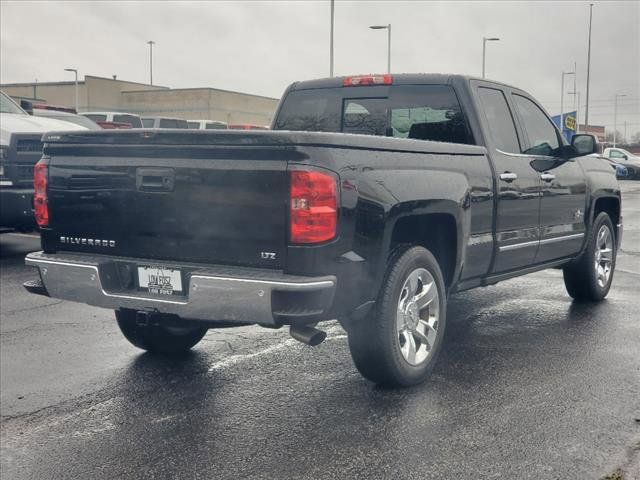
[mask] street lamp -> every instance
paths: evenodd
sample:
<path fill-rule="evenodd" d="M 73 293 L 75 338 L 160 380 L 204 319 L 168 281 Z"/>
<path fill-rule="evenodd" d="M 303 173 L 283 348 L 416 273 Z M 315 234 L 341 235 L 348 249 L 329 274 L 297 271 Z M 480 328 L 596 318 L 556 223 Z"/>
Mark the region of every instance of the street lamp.
<path fill-rule="evenodd" d="M 75 76 L 75 108 L 77 114 L 79 108 L 78 91 L 78 73 L 77 69 L 71 68 L 66 68 L 63 70 L 70 72 L 74 72 Z"/>
<path fill-rule="evenodd" d="M 567 94 L 575 96 L 574 97 L 574 104 L 576 105 L 575 110 L 576 108 L 576 129 L 575 133 L 577 134 L 580 133 L 579 113 L 580 103 L 580 91 L 578 91 L 574 89 L 574 91 L 567 92 Z"/>
<path fill-rule="evenodd" d="M 391 24 L 387 24 L 389 25 L 373 25 L 368 28 L 376 30 L 381 29 L 386 29 L 388 32 L 388 48 L 387 69 L 387 73 L 391 73 Z"/>
<path fill-rule="evenodd" d="M 592 22 L 592 15 L 593 3 L 591 3 L 590 6 L 589 24 L 588 37 L 588 50 L 587 67 L 586 90 L 585 120 L 585 131 L 588 132 L 589 120 L 589 104 L 590 82 L 590 71 L 591 49 L 591 44 Z"/>
<path fill-rule="evenodd" d="M 486 54 L 486 42 L 489 41 L 499 41 L 500 39 L 496 37 L 483 37 L 483 43 L 482 64 L 482 78 L 485 78 L 485 74 Z"/>
<path fill-rule="evenodd" d="M 613 145 L 614 149 L 616 147 L 617 137 L 617 106 L 618 98 L 628 96 L 625 94 L 616 94 L 614 98 L 614 128 Z"/>
<path fill-rule="evenodd" d="M 334 0 L 331 0 L 330 5 L 330 77 L 334 77 L 334 11 L 335 9 Z"/>
<path fill-rule="evenodd" d="M 150 85 L 153 85 L 153 66 L 152 62 L 153 56 L 152 56 L 154 41 L 151 40 L 146 42 L 149 45 L 150 49 L 149 53 L 150 57 Z"/>
<path fill-rule="evenodd" d="M 564 96 L 564 82 L 565 76 L 570 75 L 575 75 L 575 71 L 567 72 L 562 71 L 561 92 L 560 115 L 560 131 L 563 136 L 564 136 L 564 112 L 563 108 L 564 106 L 563 102 Z"/>

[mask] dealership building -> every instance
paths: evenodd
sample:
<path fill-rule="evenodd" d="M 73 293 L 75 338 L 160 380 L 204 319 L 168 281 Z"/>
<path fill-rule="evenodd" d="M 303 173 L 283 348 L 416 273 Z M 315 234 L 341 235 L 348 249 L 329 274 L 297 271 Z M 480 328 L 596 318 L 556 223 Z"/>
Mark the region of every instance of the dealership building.
<path fill-rule="evenodd" d="M 134 113 L 144 116 L 160 116 L 187 119 L 201 119 L 221 121 L 228 123 L 245 123 L 259 125 L 270 125 L 279 100 L 274 98 L 213 88 L 190 88 L 172 89 L 167 87 L 87 75 L 83 79 L 78 81 L 78 112 L 109 111 Z M 0 87 L 5 93 L 17 100 L 23 99 L 56 106 L 75 107 L 76 86 L 74 81 L 62 82 L 20 83 L 2 84 Z"/>

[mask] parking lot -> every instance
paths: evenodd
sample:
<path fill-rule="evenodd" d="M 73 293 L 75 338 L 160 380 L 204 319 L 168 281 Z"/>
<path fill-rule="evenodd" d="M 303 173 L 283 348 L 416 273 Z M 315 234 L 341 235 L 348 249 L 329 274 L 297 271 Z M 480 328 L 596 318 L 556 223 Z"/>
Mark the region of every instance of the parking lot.
<path fill-rule="evenodd" d="M 189 356 L 172 361 L 136 350 L 121 335 L 110 311 L 27 294 L 21 287 L 35 272 L 22 264 L 25 253 L 39 249 L 39 238 L 30 234 L 1 235 L 1 470 L 6 479 L 83 478 L 437 478 L 598 479 L 622 469 L 628 479 L 640 477 L 640 315 L 637 306 L 640 283 L 640 182 L 624 182 L 623 191 L 624 237 L 611 293 L 601 304 L 575 304 L 565 292 L 560 270 L 550 270 L 451 297 L 448 329 L 442 354 L 428 383 L 415 388 L 395 391 L 375 387 L 358 375 L 349 355 L 345 333 L 336 325 L 329 327 L 329 340 L 314 349 L 295 342 L 285 332 L 251 327 L 211 331 Z"/>

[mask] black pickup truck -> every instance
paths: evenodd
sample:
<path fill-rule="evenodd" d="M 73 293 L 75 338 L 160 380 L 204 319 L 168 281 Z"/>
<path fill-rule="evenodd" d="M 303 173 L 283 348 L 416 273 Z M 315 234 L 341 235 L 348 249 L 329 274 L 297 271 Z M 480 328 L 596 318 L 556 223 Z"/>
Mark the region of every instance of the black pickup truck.
<path fill-rule="evenodd" d="M 621 194 L 611 166 L 595 156 L 595 138 L 577 134 L 569 146 L 540 105 L 527 92 L 499 83 L 455 75 L 409 74 L 333 78 L 293 83 L 282 97 L 271 131 L 119 131 L 45 134 L 44 155 L 35 170 L 35 212 L 42 232 L 42 251 L 28 255 L 25 263 L 39 268 L 40 278 L 24 285 L 32 292 L 116 310 L 117 321 L 126 338 L 139 348 L 162 353 L 177 353 L 193 347 L 210 328 L 257 324 L 275 329 L 287 324 L 293 337 L 313 346 L 325 338 L 317 323 L 336 318 L 347 332 L 353 360 L 363 376 L 377 383 L 404 387 L 422 381 L 434 364 L 445 332 L 448 295 L 547 268 L 562 268 L 568 293 L 577 300 L 598 301 L 609 292 L 622 231 Z"/>

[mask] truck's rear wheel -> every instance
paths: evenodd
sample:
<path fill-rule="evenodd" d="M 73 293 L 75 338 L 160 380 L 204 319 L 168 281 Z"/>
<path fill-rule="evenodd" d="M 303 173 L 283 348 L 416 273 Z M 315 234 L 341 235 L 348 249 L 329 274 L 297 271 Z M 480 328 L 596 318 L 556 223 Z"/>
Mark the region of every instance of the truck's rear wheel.
<path fill-rule="evenodd" d="M 115 312 L 118 325 L 125 338 L 136 347 L 155 353 L 168 354 L 177 354 L 186 352 L 194 346 L 203 338 L 208 329 L 203 327 L 183 326 L 175 326 L 163 325 L 162 322 L 140 322 L 135 311 L 131 310 L 122 309 Z"/>
<path fill-rule="evenodd" d="M 608 293 L 612 282 L 616 259 L 616 240 L 611 220 L 607 213 L 601 212 L 594 220 L 587 242 L 586 249 L 580 258 L 563 269 L 564 283 L 570 296 L 579 301 L 601 301 Z"/>
<path fill-rule="evenodd" d="M 376 383 L 394 387 L 415 385 L 425 380 L 433 366 L 442 343 L 446 322 L 446 295 L 443 276 L 436 260 L 429 251 L 421 247 L 413 247 L 397 253 L 391 260 L 372 316 L 356 323 L 349 329 L 349 346 L 355 365 L 364 377 Z"/>

